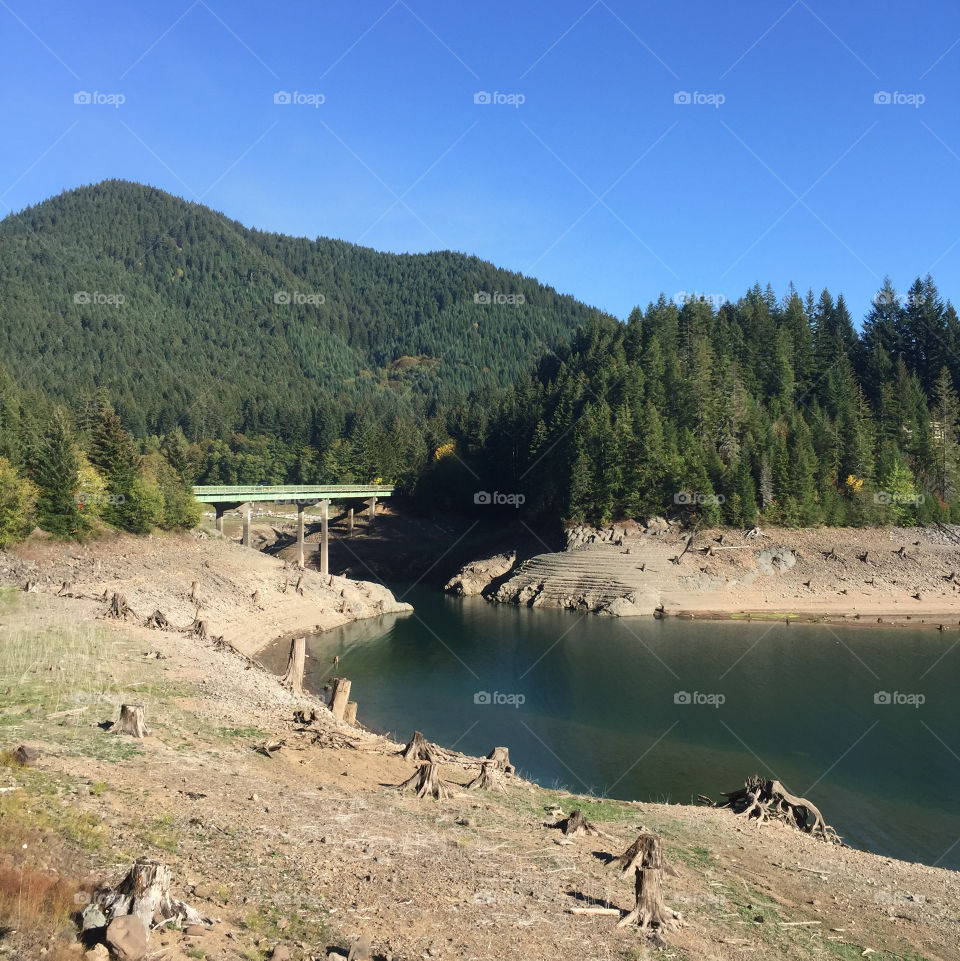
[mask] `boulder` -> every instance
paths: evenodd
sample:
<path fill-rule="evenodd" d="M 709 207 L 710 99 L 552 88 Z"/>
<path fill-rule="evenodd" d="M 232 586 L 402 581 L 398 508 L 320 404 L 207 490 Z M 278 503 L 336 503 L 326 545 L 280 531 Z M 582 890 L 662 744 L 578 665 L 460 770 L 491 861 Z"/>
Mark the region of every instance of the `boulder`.
<path fill-rule="evenodd" d="M 448 581 L 444 588 L 446 592 L 459 596 L 471 596 L 483 594 L 495 580 L 509 573 L 516 562 L 516 551 L 510 551 L 488 558 L 472 562 L 463 567 L 461 571 Z"/>
<path fill-rule="evenodd" d="M 139 961 L 147 954 L 147 931 L 141 919 L 135 913 L 115 918 L 107 927 L 106 936 L 107 943 L 118 961 Z"/>

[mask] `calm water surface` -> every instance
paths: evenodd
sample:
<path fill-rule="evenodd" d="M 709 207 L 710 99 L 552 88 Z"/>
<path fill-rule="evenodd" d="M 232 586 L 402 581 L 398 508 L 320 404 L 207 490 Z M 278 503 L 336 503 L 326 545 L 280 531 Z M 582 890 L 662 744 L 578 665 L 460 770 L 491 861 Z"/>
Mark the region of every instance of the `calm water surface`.
<path fill-rule="evenodd" d="M 505 744 L 521 773 L 541 783 L 625 799 L 682 802 L 736 788 L 752 772 L 779 778 L 793 793 L 809 796 L 850 844 L 882 854 L 960 869 L 960 714 L 956 708 L 960 670 L 960 635 L 948 633 L 775 624 L 631 620 L 493 605 L 480 599 L 453 599 L 423 587 L 391 586 L 415 607 L 415 613 L 362 622 L 310 638 L 310 684 L 323 684 L 338 654 L 340 674 L 351 678 L 361 721 L 406 740 L 416 727 L 430 740 L 476 755 Z M 877 692 L 889 692 L 891 701 L 922 694 L 925 703 L 876 703 Z M 282 671 L 287 651 L 276 649 L 264 660 Z"/>

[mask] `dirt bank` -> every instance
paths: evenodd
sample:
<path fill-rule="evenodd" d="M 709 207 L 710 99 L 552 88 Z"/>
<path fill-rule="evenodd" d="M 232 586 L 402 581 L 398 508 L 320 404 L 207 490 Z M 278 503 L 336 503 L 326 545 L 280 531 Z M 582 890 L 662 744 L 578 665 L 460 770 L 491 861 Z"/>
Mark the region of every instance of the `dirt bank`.
<path fill-rule="evenodd" d="M 398 604 L 391 593 L 381 585 L 342 577 L 325 577 L 312 570 L 301 571 L 291 562 L 245 548 L 236 543 L 204 534 L 159 534 L 144 538 L 120 534 L 109 534 L 87 544 L 62 545 L 37 532 L 10 552 L 0 552 L 0 583 L 21 588 L 30 580 L 41 594 L 70 594 L 80 617 L 95 617 L 106 608 L 103 595 L 122 594 L 141 622 L 159 609 L 172 624 L 183 627 L 198 619 L 206 621 L 208 633 L 220 636 L 246 654 L 253 655 L 277 638 L 299 632 L 319 632 L 362 618 L 412 610 L 408 604 Z"/>
<path fill-rule="evenodd" d="M 601 530 L 574 528 L 565 551 L 540 553 L 519 564 L 489 595 L 497 601 L 540 607 L 556 607 L 622 616 L 655 614 L 694 617 L 774 617 L 920 625 L 957 629 L 960 624 L 960 529 L 943 526 L 920 528 L 795 530 L 770 528 L 752 536 L 737 531 L 697 530 L 688 546 L 689 531 L 656 519 L 646 527 L 631 521 Z"/>
<path fill-rule="evenodd" d="M 74 879 L 82 894 L 98 880 L 116 881 L 136 855 L 151 854 L 173 868 L 175 892 L 217 923 L 204 934 L 159 928 L 151 938 L 151 956 L 166 961 L 343 958 L 349 945 L 366 935 L 376 959 L 576 961 L 658 957 L 636 931 L 616 928 L 616 917 L 567 914 L 570 906 L 632 907 L 634 891 L 605 863 L 633 840 L 641 824 L 660 833 L 677 874 L 664 878 L 666 902 L 682 911 L 687 924 L 668 939 L 665 957 L 693 959 L 846 958 L 955 960 L 960 900 L 955 873 L 838 848 L 772 823 L 758 829 L 721 810 L 609 801 L 546 790 L 518 780 L 504 793 L 462 790 L 478 769 L 477 760 L 454 755 L 443 770 L 454 785 L 447 801 L 421 800 L 394 790 L 415 768 L 397 755 L 400 745 L 338 724 L 320 705 L 282 690 L 271 675 L 212 643 L 128 624 L 89 620 L 97 611 L 65 597 L 8 591 L 0 596 L 1 749 L 29 740 L 41 753 L 35 766 L 2 768 L 0 864 Z M 0 917 L 0 955 L 15 958 L 75 958 L 68 919 L 23 914 Z M 144 704 L 151 734 L 140 742 L 107 733 L 96 723 L 116 717 L 118 704 L 134 696 Z M 567 813 L 578 807 L 605 833 L 568 842 L 544 825 L 554 804 Z M 156 579 L 160 572 L 130 550 L 125 584 Z M 216 568 L 222 546 L 202 541 L 195 558 Z M 306 731 L 292 720 L 295 708 L 317 708 L 320 718 Z M 268 739 L 283 740 L 284 746 L 268 758 L 254 749 Z M 708 771 L 695 789 L 716 793 Z M 355 690 L 362 718 L 367 691 Z M 51 546 L 40 562 L 56 564 Z"/>

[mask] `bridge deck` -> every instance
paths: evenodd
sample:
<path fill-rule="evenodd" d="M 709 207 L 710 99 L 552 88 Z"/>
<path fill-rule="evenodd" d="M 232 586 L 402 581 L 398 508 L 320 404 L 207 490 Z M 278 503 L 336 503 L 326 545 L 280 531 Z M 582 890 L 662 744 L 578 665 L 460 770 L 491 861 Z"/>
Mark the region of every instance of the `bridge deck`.
<path fill-rule="evenodd" d="M 395 487 L 391 485 L 363 484 L 342 485 L 282 485 L 274 486 L 234 485 L 194 486 L 193 493 L 200 502 L 210 504 L 228 503 L 239 504 L 248 502 L 324 500 L 386 498 L 391 496 Z"/>

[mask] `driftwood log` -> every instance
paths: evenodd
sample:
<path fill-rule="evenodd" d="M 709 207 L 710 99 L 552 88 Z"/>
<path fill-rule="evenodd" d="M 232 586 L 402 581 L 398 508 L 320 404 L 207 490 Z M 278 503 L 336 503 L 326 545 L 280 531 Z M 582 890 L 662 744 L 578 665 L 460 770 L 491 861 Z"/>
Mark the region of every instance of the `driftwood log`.
<path fill-rule="evenodd" d="M 449 797 L 449 791 L 444 780 L 440 776 L 440 764 L 433 762 L 423 762 L 412 776 L 396 787 L 400 792 L 415 788 L 418 798 L 423 798 L 431 795 L 438 799 L 444 799 Z"/>
<path fill-rule="evenodd" d="M 150 734 L 145 725 L 143 704 L 122 704 L 119 720 L 113 726 L 113 733 L 130 735 L 137 738 L 142 738 Z"/>
<path fill-rule="evenodd" d="M 295 694 L 299 695 L 303 693 L 303 678 L 305 666 L 305 651 L 306 637 L 297 637 L 292 640 L 285 674 L 282 680 L 283 686 Z"/>
<path fill-rule="evenodd" d="M 418 762 L 423 761 L 434 764 L 437 759 L 435 747 L 425 739 L 420 731 L 415 731 L 412 738 L 400 753 L 407 761 Z"/>
<path fill-rule="evenodd" d="M 835 830 L 825 822 L 819 809 L 808 799 L 793 795 L 777 780 L 753 775 L 746 780 L 744 787 L 733 792 L 723 793 L 725 800 L 714 803 L 707 798 L 702 798 L 714 807 L 721 808 L 730 807 L 738 817 L 749 819 L 756 818 L 759 825 L 770 819 L 783 821 L 801 831 L 834 843 L 843 843 Z"/>
<path fill-rule="evenodd" d="M 628 876 L 632 871 L 635 875 L 635 907 L 617 923 L 619 927 L 635 924 L 642 930 L 651 930 L 659 934 L 676 928 L 682 924 L 682 915 L 665 905 L 662 888 L 662 876 L 664 868 L 661 839 L 652 833 L 642 833 L 619 858 L 613 862 L 623 876 Z"/>

